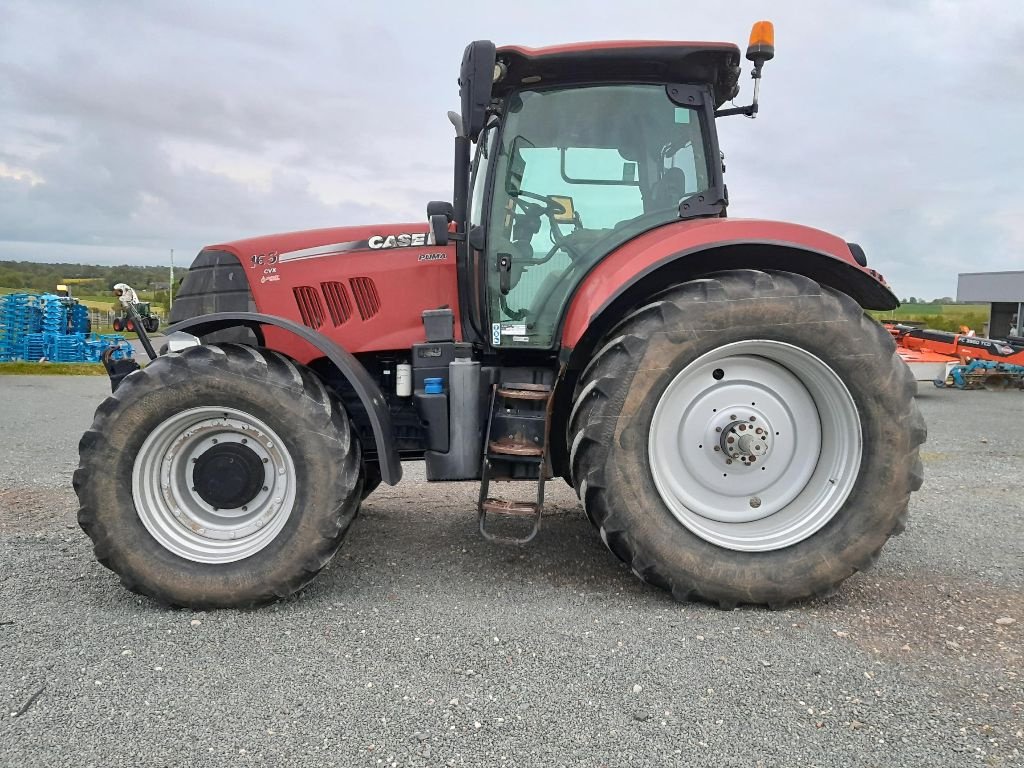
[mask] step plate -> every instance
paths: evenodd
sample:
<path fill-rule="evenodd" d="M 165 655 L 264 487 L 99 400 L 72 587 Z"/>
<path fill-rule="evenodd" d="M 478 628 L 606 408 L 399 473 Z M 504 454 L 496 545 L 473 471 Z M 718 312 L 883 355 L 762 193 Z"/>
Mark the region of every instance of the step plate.
<path fill-rule="evenodd" d="M 521 386 L 510 386 L 506 387 L 498 387 L 497 394 L 502 398 L 513 400 L 545 401 L 549 399 L 551 393 L 550 389 L 538 390 L 524 388 Z"/>
<path fill-rule="evenodd" d="M 544 448 L 535 443 L 524 439 L 519 439 L 506 437 L 489 443 L 488 449 L 490 453 L 511 456 L 525 456 L 538 457 L 543 456 Z"/>
<path fill-rule="evenodd" d="M 510 516 L 532 517 L 537 515 L 539 511 L 539 505 L 534 502 L 510 501 L 492 498 L 487 498 L 482 503 L 482 508 L 485 512 Z"/>

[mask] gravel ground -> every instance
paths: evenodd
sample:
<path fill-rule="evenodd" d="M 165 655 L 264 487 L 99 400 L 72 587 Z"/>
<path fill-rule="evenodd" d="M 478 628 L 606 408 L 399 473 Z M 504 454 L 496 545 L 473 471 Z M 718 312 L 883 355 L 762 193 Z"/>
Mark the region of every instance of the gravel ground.
<path fill-rule="evenodd" d="M 488 545 L 475 534 L 474 484 L 425 484 L 417 465 L 408 465 L 406 482 L 371 495 L 339 557 L 310 588 L 287 602 L 253 612 L 169 611 L 128 593 L 95 560 L 77 524 L 71 483 L 77 440 L 108 385 L 104 379 L 0 377 L 0 691 L 0 765 L 225 765 L 434 765 L 995 766 L 1024 764 L 1024 554 L 1024 397 L 1019 393 L 922 391 L 921 405 L 930 426 L 924 489 L 914 497 L 910 528 L 887 547 L 874 571 L 850 579 L 835 598 L 780 612 L 681 605 L 635 579 L 599 542 L 571 493 L 560 481 L 549 484 L 550 511 L 538 541 L 521 551 Z"/>

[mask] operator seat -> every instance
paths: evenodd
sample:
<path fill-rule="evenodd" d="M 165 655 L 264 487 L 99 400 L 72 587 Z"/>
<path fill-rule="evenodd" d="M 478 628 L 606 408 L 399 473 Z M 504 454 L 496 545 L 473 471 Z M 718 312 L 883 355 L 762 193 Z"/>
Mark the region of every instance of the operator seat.
<path fill-rule="evenodd" d="M 646 212 L 650 212 L 670 209 L 678 207 L 679 203 L 686 195 L 686 178 L 683 170 L 675 166 L 666 170 L 661 179 L 653 185 L 646 207 Z"/>

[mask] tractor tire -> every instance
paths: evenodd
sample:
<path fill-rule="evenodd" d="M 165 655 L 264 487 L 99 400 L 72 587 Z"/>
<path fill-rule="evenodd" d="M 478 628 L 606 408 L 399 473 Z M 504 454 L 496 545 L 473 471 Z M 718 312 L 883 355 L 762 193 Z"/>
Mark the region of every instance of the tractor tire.
<path fill-rule="evenodd" d="M 112 328 L 115 333 L 121 333 L 124 329 L 124 323 L 120 317 L 115 317 L 112 322 Z"/>
<path fill-rule="evenodd" d="M 382 482 L 382 478 L 380 470 L 380 466 L 378 462 L 369 462 L 364 465 L 363 470 L 363 482 L 361 496 L 361 500 L 365 500 Z"/>
<path fill-rule="evenodd" d="M 143 328 L 148 333 L 155 333 L 159 328 L 159 319 L 154 316 L 143 318 Z"/>
<path fill-rule="evenodd" d="M 896 352 L 892 337 L 849 297 L 794 273 L 736 270 L 674 286 L 626 318 L 608 336 L 580 379 L 569 423 L 570 461 L 574 487 L 606 546 L 645 581 L 670 591 L 677 600 L 705 600 L 727 609 L 743 604 L 783 607 L 799 600 L 830 595 L 843 580 L 873 564 L 890 536 L 904 531 L 910 494 L 920 488 L 923 476 L 918 452 L 927 430 L 915 403 L 916 381 Z"/>
<path fill-rule="evenodd" d="M 344 409 L 312 371 L 273 351 L 234 344 L 200 346 L 161 356 L 130 376 L 98 408 L 92 425 L 79 441 L 80 463 L 73 480 L 80 504 L 79 524 L 92 540 L 98 561 L 119 575 L 126 588 L 169 605 L 200 609 L 251 607 L 289 596 L 311 581 L 335 554 L 359 508 L 362 480 L 360 446 Z"/>

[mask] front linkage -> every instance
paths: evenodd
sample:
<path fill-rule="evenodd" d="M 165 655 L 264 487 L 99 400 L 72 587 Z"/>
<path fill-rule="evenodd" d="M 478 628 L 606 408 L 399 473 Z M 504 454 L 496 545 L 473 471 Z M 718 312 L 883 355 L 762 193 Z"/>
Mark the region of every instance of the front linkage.
<path fill-rule="evenodd" d="M 123 308 L 126 316 L 137 334 L 140 341 L 150 360 L 156 359 L 157 354 L 145 329 L 142 319 L 135 306 L 138 302 L 137 294 L 130 286 L 124 283 L 117 283 L 114 290 Z M 105 351 L 101 359 L 111 381 L 111 392 L 116 391 L 121 382 L 130 374 L 140 369 L 140 365 L 132 358 L 120 359 L 114 359 L 112 355 L 112 348 Z"/>

